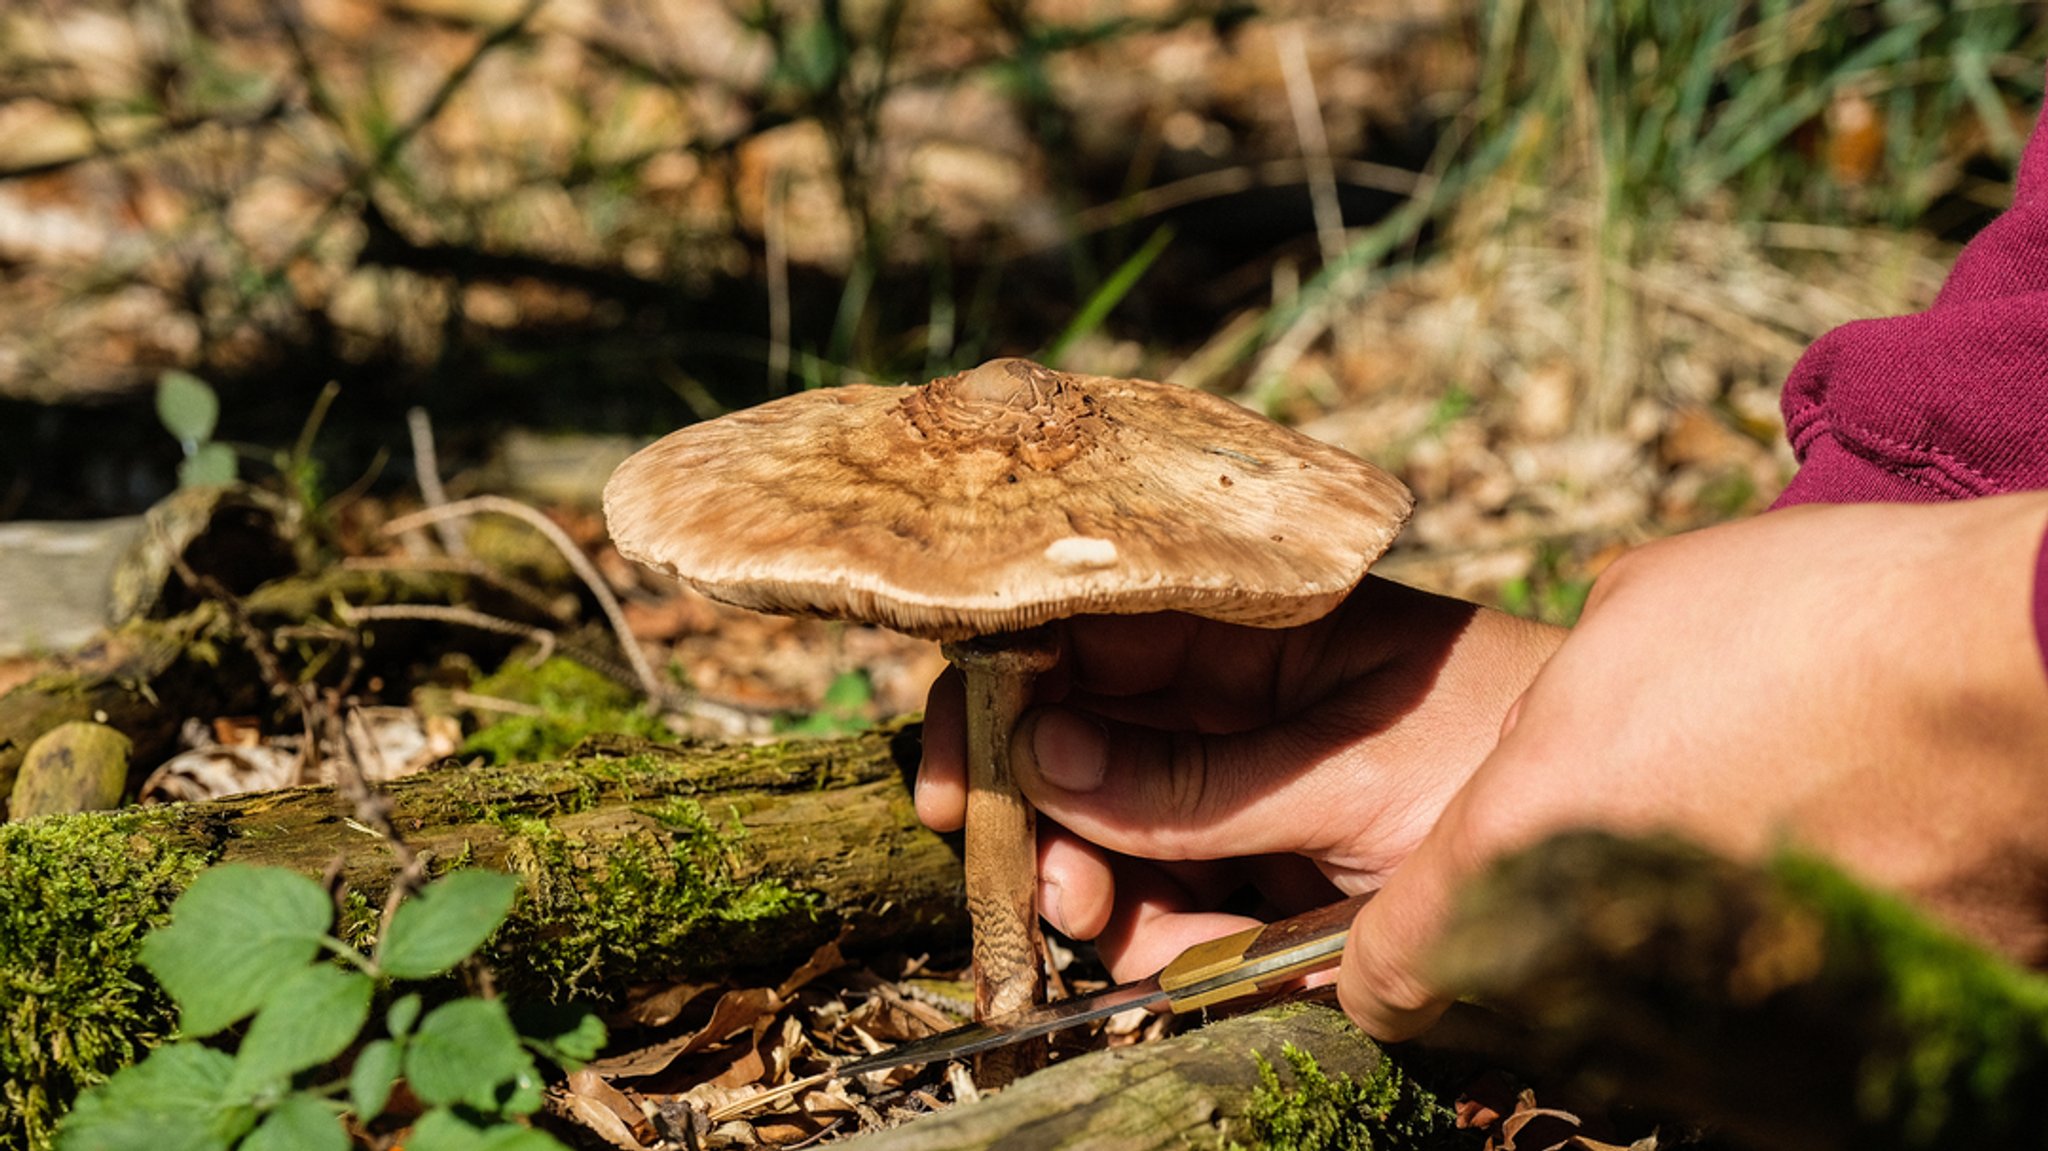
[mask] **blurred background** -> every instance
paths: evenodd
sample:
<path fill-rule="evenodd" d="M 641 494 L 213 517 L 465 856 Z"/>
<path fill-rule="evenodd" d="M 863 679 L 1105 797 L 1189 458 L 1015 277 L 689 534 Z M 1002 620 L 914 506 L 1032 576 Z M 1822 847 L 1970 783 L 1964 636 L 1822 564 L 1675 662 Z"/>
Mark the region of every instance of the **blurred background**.
<path fill-rule="evenodd" d="M 1780 382 L 1807 341 L 1845 320 L 1924 307 L 1957 245 L 1998 211 L 2043 89 L 2048 3 L 1996 0 L 1264 0 L 12 0 L 0 9 L 0 520 L 83 519 L 140 512 L 196 469 L 227 466 L 333 519 L 415 490 L 408 411 L 429 419 L 451 495 L 497 490 L 585 517 L 612 462 L 656 433 L 786 393 L 855 380 L 914 381 L 1008 353 L 1076 370 L 1169 379 L 1219 392 L 1393 468 L 1421 497 L 1415 521 L 1383 571 L 1431 587 L 1570 620 L 1598 568 L 1631 542 L 1763 508 L 1789 473 L 1776 406 Z M 166 372 L 217 396 L 218 419 L 202 427 L 157 404 Z"/>

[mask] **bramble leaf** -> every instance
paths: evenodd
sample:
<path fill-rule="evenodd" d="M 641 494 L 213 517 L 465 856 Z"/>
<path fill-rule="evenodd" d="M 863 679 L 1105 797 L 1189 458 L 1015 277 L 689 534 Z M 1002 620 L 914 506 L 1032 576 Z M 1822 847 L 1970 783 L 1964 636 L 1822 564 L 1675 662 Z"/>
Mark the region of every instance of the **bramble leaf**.
<path fill-rule="evenodd" d="M 465 1104 L 483 1112 L 500 1110 L 500 1088 L 533 1071 L 532 1058 L 523 1047 L 502 1003 L 494 1000 L 464 999 L 445 1003 L 427 1015 L 408 1044 L 404 1059 L 405 1077 L 415 1094 L 428 1105 Z"/>
<path fill-rule="evenodd" d="M 158 1048 L 141 1062 L 120 1071 L 104 1083 L 83 1093 L 59 1128 L 56 1151 L 225 1151 L 255 1123 L 255 1111 L 244 1103 L 231 1102 L 227 1088 L 233 1069 L 232 1057 L 189 1041 Z"/>
<path fill-rule="evenodd" d="M 422 998 L 417 994 L 408 994 L 394 1001 L 387 1010 L 386 1027 L 392 1037 L 401 1039 L 409 1035 L 419 1018 L 422 1008 Z"/>
<path fill-rule="evenodd" d="M 527 1044 L 554 1062 L 570 1068 L 594 1058 L 606 1041 L 607 1033 L 605 1026 L 595 1013 L 579 1010 L 575 1015 L 573 1024 L 555 1034 L 537 1035 L 533 1033 L 535 1029 L 531 1021 L 525 1024 Z"/>
<path fill-rule="evenodd" d="M 546 1133 L 521 1126 L 507 1124 L 478 1128 L 444 1108 L 430 1111 L 414 1124 L 405 1141 L 406 1151 L 566 1151 L 562 1144 Z"/>
<path fill-rule="evenodd" d="M 329 1107 L 308 1095 L 293 1095 L 285 1098 L 240 1145 L 240 1151 L 349 1151 L 351 1143 L 338 1115 Z"/>
<path fill-rule="evenodd" d="M 400 1045 L 392 1040 L 380 1039 L 367 1044 L 356 1057 L 349 1079 L 349 1097 L 353 1111 L 361 1122 L 368 1123 L 383 1112 L 399 1073 L 402 1051 Z"/>
<path fill-rule="evenodd" d="M 447 971 L 475 951 L 503 921 L 516 895 L 519 881 L 511 875 L 481 870 L 454 871 L 431 884 L 398 908 L 376 952 L 376 962 L 385 975 L 405 979 L 429 978 Z"/>
<path fill-rule="evenodd" d="M 318 952 L 333 914 L 327 894 L 312 880 L 283 869 L 226 864 L 202 873 L 172 906 L 172 922 L 152 933 L 142 944 L 141 959 L 181 1008 L 181 1028 L 188 1036 L 201 1037 L 215 1033 L 257 1010 L 280 984 L 296 975 Z"/>
<path fill-rule="evenodd" d="M 286 1082 L 295 1073 L 325 1063 L 342 1053 L 357 1038 L 368 1016 L 374 983 L 365 975 L 328 966 L 301 967 L 282 983 L 259 1010 L 240 1045 L 230 1092 L 254 1092 L 270 1084 Z"/>

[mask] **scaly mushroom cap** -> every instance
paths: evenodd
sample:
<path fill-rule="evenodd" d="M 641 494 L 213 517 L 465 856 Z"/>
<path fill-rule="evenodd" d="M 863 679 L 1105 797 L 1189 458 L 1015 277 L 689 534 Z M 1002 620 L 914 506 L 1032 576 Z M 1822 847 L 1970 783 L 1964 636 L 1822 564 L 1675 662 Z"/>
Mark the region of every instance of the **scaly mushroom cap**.
<path fill-rule="evenodd" d="M 768 612 L 869 622 L 941 641 L 1015 630 L 1078 614 L 1182 611 L 1225 621 L 1276 628 L 1309 621 L 1331 610 L 1389 545 L 1410 511 L 1413 497 L 1397 479 L 1365 461 L 1259 417 L 1226 400 L 1176 385 L 1062 373 L 1022 359 L 1003 359 L 917 387 L 855 385 L 794 395 L 677 431 L 627 459 L 607 482 L 604 510 L 620 552 L 724 602 Z"/>

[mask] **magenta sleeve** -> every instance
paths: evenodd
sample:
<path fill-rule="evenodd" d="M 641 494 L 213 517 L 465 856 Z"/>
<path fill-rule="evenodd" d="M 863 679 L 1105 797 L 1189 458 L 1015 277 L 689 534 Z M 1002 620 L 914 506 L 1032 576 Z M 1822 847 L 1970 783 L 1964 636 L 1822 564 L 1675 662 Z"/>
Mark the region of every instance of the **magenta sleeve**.
<path fill-rule="evenodd" d="M 1932 307 L 1919 314 L 1855 322 L 1828 333 L 1806 352 L 1789 377 L 1782 400 L 1787 434 L 1802 466 L 1776 506 L 1813 502 L 1926 502 L 2048 487 L 2048 129 L 2038 123 L 2023 155 L 2012 206 L 1965 247 Z"/>
<path fill-rule="evenodd" d="M 2037 642 L 2044 662 L 2044 667 L 2048 667 L 2048 531 L 2045 531 L 2035 568 L 2033 608 L 2033 617 Z"/>

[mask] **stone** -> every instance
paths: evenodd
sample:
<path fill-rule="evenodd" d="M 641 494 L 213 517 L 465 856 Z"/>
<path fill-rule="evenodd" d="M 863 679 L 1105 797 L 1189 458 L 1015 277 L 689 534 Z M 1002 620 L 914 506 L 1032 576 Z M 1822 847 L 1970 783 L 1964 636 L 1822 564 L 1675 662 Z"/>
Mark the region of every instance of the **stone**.
<path fill-rule="evenodd" d="M 126 787 L 132 745 L 128 738 L 116 729 L 96 722 L 74 721 L 51 729 L 32 744 L 19 770 L 9 800 L 9 819 L 17 821 L 37 816 L 113 809 L 120 806 Z"/>

